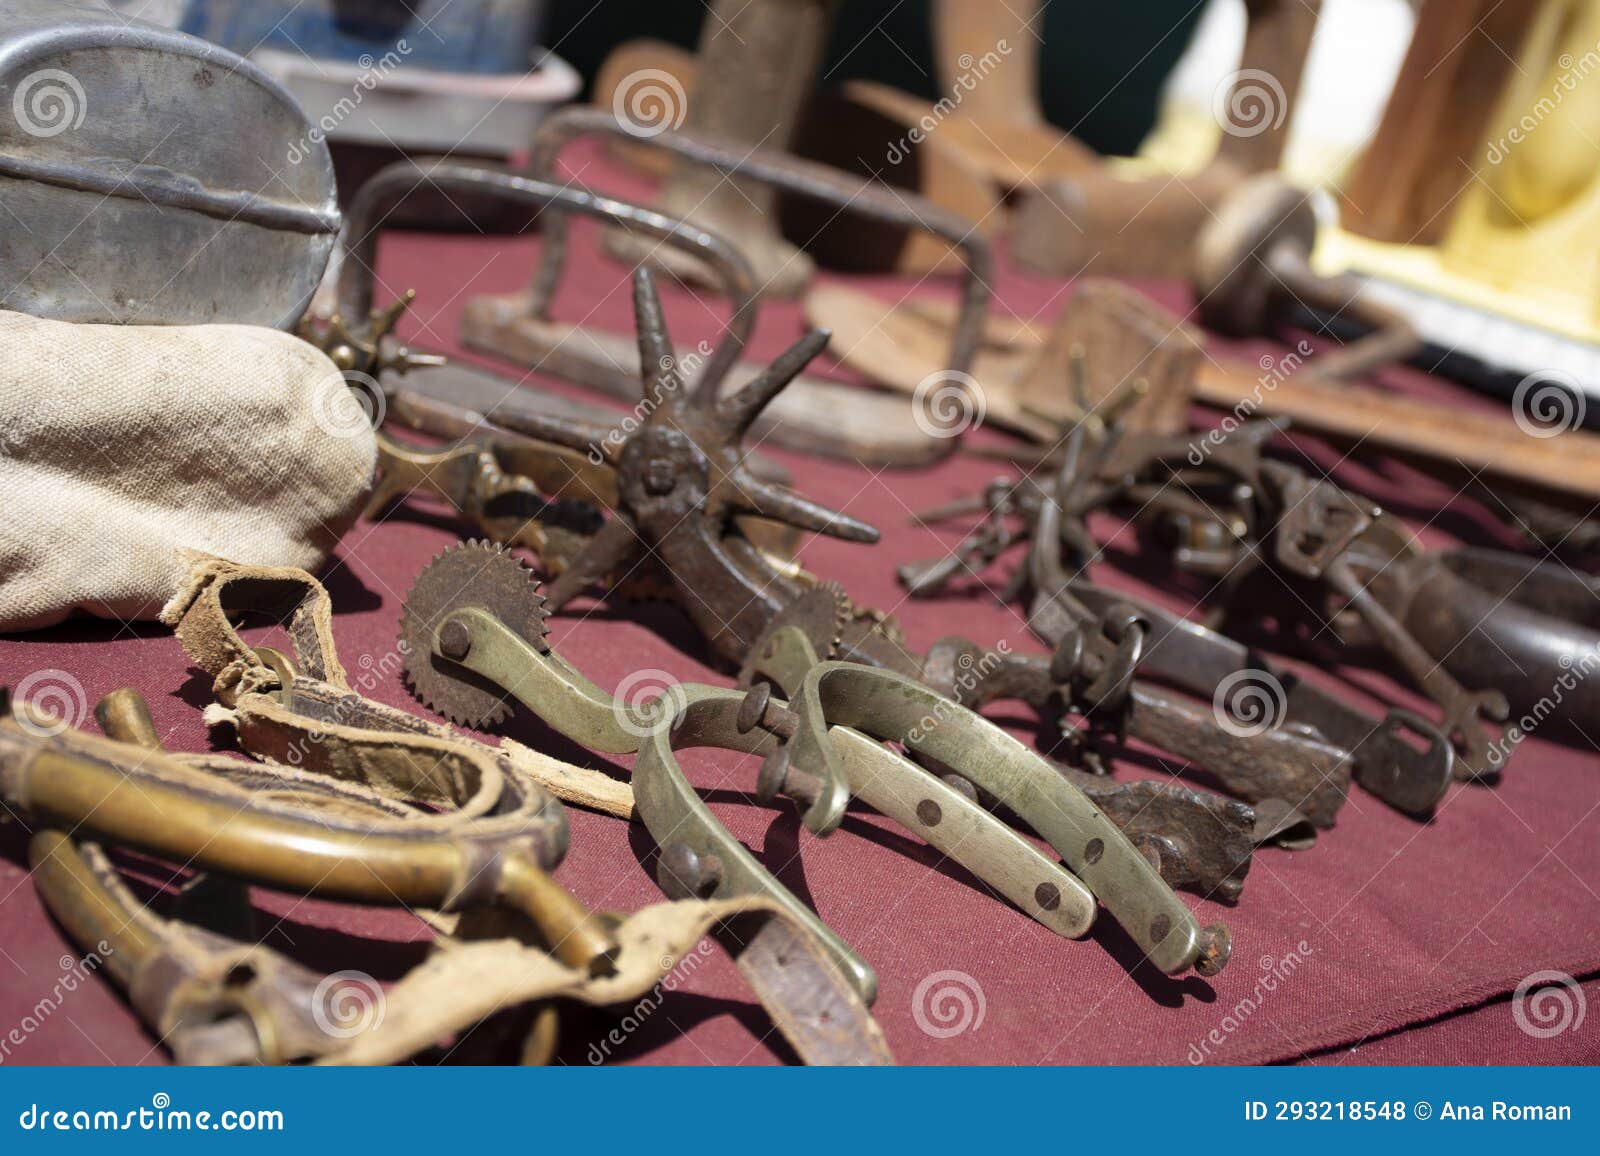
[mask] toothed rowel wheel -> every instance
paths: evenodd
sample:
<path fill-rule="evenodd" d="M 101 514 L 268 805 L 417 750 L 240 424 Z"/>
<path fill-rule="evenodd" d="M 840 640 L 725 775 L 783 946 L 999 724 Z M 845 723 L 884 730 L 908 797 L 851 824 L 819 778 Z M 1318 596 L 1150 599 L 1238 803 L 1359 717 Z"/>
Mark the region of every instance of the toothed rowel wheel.
<path fill-rule="evenodd" d="M 826 661 L 838 656 L 843 632 L 853 615 L 853 607 L 842 587 L 833 581 L 824 581 L 797 597 L 775 616 L 750 648 L 739 673 L 739 685 L 747 687 L 752 685 L 756 675 L 756 667 L 777 631 L 786 628 L 797 628 L 809 641 L 819 661 Z"/>
<path fill-rule="evenodd" d="M 451 547 L 432 560 L 418 576 L 403 604 L 400 638 L 404 652 L 404 671 L 410 690 L 425 706 L 462 726 L 480 729 L 505 721 L 513 706 L 505 692 L 467 669 L 432 652 L 435 627 L 455 610 L 471 607 L 482 608 L 540 651 L 547 651 L 547 607 L 536 574 L 510 551 L 491 542 L 474 540 Z"/>

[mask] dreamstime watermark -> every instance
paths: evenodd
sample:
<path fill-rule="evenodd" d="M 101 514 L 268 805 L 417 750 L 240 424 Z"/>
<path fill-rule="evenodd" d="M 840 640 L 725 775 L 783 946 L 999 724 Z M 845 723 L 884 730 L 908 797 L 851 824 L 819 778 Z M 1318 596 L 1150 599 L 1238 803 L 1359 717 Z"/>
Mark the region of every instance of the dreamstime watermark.
<path fill-rule="evenodd" d="M 1514 147 L 1527 139 L 1563 102 L 1566 95 L 1576 90 L 1580 81 L 1584 80 L 1600 67 L 1600 43 L 1577 59 L 1570 53 L 1563 53 L 1556 61 L 1561 71 L 1552 84 L 1549 93 L 1539 98 L 1528 112 L 1524 114 L 1496 141 L 1491 141 L 1487 147 L 1486 159 L 1490 165 L 1497 165 L 1504 161 Z"/>
<path fill-rule="evenodd" d="M 980 385 L 971 374 L 945 368 L 923 378 L 914 389 L 912 401 L 913 418 L 923 433 L 932 438 L 953 438 L 981 425 L 986 414 L 986 397 Z"/>
<path fill-rule="evenodd" d="M 622 1046 L 660 1007 L 668 994 L 672 993 L 700 967 L 714 952 L 711 940 L 703 939 L 694 951 L 683 956 L 674 963 L 670 957 L 663 957 L 660 964 L 666 973 L 651 990 L 639 999 L 601 1040 L 590 1044 L 587 1055 L 590 1064 L 597 1066 L 609 1059 L 614 1049 Z"/>
<path fill-rule="evenodd" d="M 380 58 L 375 58 L 370 54 L 363 54 L 357 62 L 361 72 L 352 86 L 350 94 L 340 99 L 312 125 L 305 137 L 290 144 L 286 156 L 289 165 L 298 165 L 361 107 L 367 94 L 375 90 L 390 75 L 397 70 L 412 50 L 407 40 L 402 38 Z"/>
<path fill-rule="evenodd" d="M 627 134 L 647 140 L 682 126 L 688 111 L 688 100 L 683 84 L 671 73 L 660 69 L 648 68 L 634 71 L 624 77 L 613 93 L 612 108 L 614 117 Z"/>
<path fill-rule="evenodd" d="M 59 967 L 63 974 L 56 981 L 51 991 L 36 1002 L 26 1015 L 0 1039 L 0 1065 L 10 1059 L 14 1050 L 23 1046 L 32 1035 L 39 1031 L 64 1004 L 68 996 L 101 967 L 105 960 L 115 954 L 114 948 L 104 939 L 95 944 L 95 949 L 82 956 L 64 955 L 59 959 Z"/>
<path fill-rule="evenodd" d="M 1268 396 L 1274 392 L 1300 368 L 1313 351 L 1309 343 L 1303 338 L 1292 351 L 1279 357 L 1263 354 L 1258 363 L 1262 371 L 1250 393 L 1238 401 L 1217 426 L 1192 440 L 1187 456 L 1190 464 L 1196 467 L 1203 465 L 1213 451 L 1226 444 L 1229 437 L 1260 410 Z"/>
<path fill-rule="evenodd" d="M 1280 957 L 1264 955 L 1259 960 L 1260 975 L 1252 989 L 1232 1006 L 1219 1024 L 1211 1029 L 1199 1042 L 1192 1043 L 1186 1057 L 1191 1065 L 1201 1065 L 1253 1016 L 1282 984 L 1288 981 L 1315 951 L 1307 941 L 1301 940 L 1289 951 Z"/>
<path fill-rule="evenodd" d="M 1242 69 L 1224 77 L 1213 93 L 1212 110 L 1215 118 L 1226 134 L 1247 139 L 1280 128 L 1288 115 L 1289 101 L 1282 83 L 1271 73 L 1258 69 Z"/>
<path fill-rule="evenodd" d="M 906 732 L 905 742 L 910 745 L 918 744 L 947 719 L 952 712 L 959 708 L 959 703 L 999 666 L 1010 653 L 1009 642 L 1001 639 L 993 649 L 984 651 L 977 658 L 970 652 L 961 653 L 956 660 L 957 669 L 946 696 L 940 696 L 933 709 Z"/>
<path fill-rule="evenodd" d="M 1514 420 L 1523 433 L 1536 438 L 1550 438 L 1575 429 L 1583 423 L 1586 415 L 1586 395 L 1576 376 L 1559 370 L 1541 370 L 1524 377 L 1513 390 L 1512 404 Z"/>
<path fill-rule="evenodd" d="M 1488 765 L 1498 769 L 1509 759 L 1514 750 L 1560 708 L 1567 696 L 1576 690 L 1600 664 L 1600 652 L 1591 649 L 1575 656 L 1571 653 L 1560 654 L 1558 661 L 1563 670 L 1547 692 L 1527 711 L 1518 718 L 1507 723 L 1500 736 L 1489 744 L 1487 752 Z"/>
<path fill-rule="evenodd" d="M 16 711 L 16 721 L 21 729 L 39 738 L 51 738 L 82 725 L 90 713 L 88 698 L 83 685 L 68 672 L 53 667 L 32 672 L 18 682 L 13 690 L 14 701 L 30 709 Z"/>
<path fill-rule="evenodd" d="M 313 385 L 310 409 L 313 423 L 329 436 L 339 440 L 348 440 L 369 434 L 383 423 L 386 410 L 385 394 L 376 379 L 365 373 L 354 370 L 343 370 L 327 375 Z"/>
<path fill-rule="evenodd" d="M 926 1034 L 936 1039 L 949 1039 L 981 1028 L 986 1015 L 986 997 L 978 981 L 967 973 L 955 970 L 943 970 L 929 974 L 917 986 L 912 997 L 913 1022 Z"/>
<path fill-rule="evenodd" d="M 377 1029 L 385 1019 L 386 999 L 382 987 L 374 977 L 362 971 L 346 970 L 326 975 L 316 986 L 311 996 L 311 1013 L 316 1026 L 328 1036 L 338 1039 L 350 1039 Z"/>
<path fill-rule="evenodd" d="M 897 166 L 908 156 L 912 147 L 925 141 L 943 122 L 960 108 L 966 94 L 974 90 L 979 82 L 988 77 L 1012 51 L 1007 39 L 1002 38 L 979 58 L 965 52 L 958 57 L 957 63 L 962 72 L 956 79 L 949 94 L 945 95 L 900 138 L 889 145 L 886 155 L 887 162 Z"/>
<path fill-rule="evenodd" d="M 683 389 L 687 381 L 696 377 L 713 350 L 708 341 L 702 340 L 691 353 L 681 356 L 666 354 L 659 360 L 656 373 L 650 378 L 648 394 L 615 426 L 599 442 L 589 445 L 587 457 L 591 464 L 598 466 L 606 463 L 608 452 L 614 452 L 670 397 Z"/>
<path fill-rule="evenodd" d="M 34 71 L 23 78 L 13 91 L 12 110 L 18 126 L 24 132 L 36 138 L 49 139 L 81 127 L 86 117 L 88 104 L 85 90 L 75 76 L 65 70 L 48 68 Z"/>
<path fill-rule="evenodd" d="M 121 1111 L 102 1109 L 58 1109 L 33 1103 L 18 1115 L 18 1126 L 25 1131 L 95 1132 L 155 1131 L 163 1132 L 214 1131 L 285 1131 L 285 1120 L 283 1111 L 272 1109 L 227 1109 L 220 1112 L 173 1109 L 171 1095 L 158 1091 L 153 1095 L 149 1106 Z"/>
<path fill-rule="evenodd" d="M 1549 1039 L 1569 1031 L 1576 1032 L 1586 1016 L 1586 998 L 1581 986 L 1573 976 L 1557 970 L 1540 970 L 1524 978 L 1512 994 L 1512 1015 L 1519 1029 L 1533 1038 Z"/>
<path fill-rule="evenodd" d="M 317 725 L 305 731 L 302 737 L 289 744 L 278 757 L 279 762 L 298 768 L 305 760 L 310 749 L 326 741 L 328 727 L 344 725 L 348 717 L 366 709 L 362 696 L 371 697 L 380 685 L 390 683 L 402 668 L 406 657 L 410 654 L 410 645 L 405 639 L 396 640 L 396 648 L 375 659 L 371 654 L 360 655 L 355 672 L 345 671 L 348 684 L 355 694 L 342 695 L 325 714 L 317 718 Z"/>
<path fill-rule="evenodd" d="M 1269 671 L 1253 668 L 1233 671 L 1218 683 L 1213 699 L 1213 713 L 1220 730 L 1239 738 L 1252 738 L 1277 728 L 1285 719 L 1287 712 L 1286 691 L 1279 679 Z"/>
<path fill-rule="evenodd" d="M 671 717 L 680 722 L 687 703 L 687 692 L 679 681 L 667 671 L 651 668 L 633 672 L 620 683 L 613 697 L 613 714 L 618 727 L 635 738 L 644 738 L 654 732 L 664 717 Z"/>

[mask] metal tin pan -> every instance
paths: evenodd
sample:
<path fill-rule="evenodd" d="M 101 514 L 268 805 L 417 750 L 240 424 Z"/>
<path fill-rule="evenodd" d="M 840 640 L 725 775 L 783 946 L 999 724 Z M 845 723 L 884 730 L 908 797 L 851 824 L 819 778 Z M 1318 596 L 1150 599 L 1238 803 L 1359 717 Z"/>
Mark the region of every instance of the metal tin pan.
<path fill-rule="evenodd" d="M 332 164 L 320 134 L 281 86 L 236 54 L 191 36 L 94 9 L 40 0 L 0 0 L 0 307 L 61 320 L 147 324 L 246 323 L 288 329 L 302 314 L 323 272 L 339 229 Z"/>

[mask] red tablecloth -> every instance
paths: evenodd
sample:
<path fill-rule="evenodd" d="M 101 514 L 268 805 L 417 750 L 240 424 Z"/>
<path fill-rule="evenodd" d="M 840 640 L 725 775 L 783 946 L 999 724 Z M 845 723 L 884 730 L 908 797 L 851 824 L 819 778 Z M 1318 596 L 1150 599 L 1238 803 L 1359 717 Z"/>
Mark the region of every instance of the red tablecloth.
<path fill-rule="evenodd" d="M 1404 819 L 1359 791 L 1313 850 L 1259 852 L 1236 908 L 1192 899 L 1203 922 L 1226 920 L 1234 935 L 1234 962 L 1220 977 L 1171 979 L 1129 964 L 1137 955 L 1109 918 L 1083 942 L 1060 941 L 875 815 L 856 810 L 826 842 L 804 833 L 792 811 L 754 804 L 752 760 L 685 756 L 686 767 L 729 827 L 880 972 L 879 1020 L 902 1063 L 1026 1063 L 1336 1061 L 1550 1063 L 1600 1060 L 1598 1017 L 1549 1037 L 1523 1030 L 1508 994 L 1535 971 L 1591 977 L 1600 967 L 1600 759 L 1589 744 L 1561 746 L 1535 737 L 1521 749 L 1499 787 L 1454 786 L 1431 824 Z M 947 550 L 959 534 L 910 526 L 910 512 L 970 492 L 998 472 L 996 463 L 960 456 L 925 471 L 879 471 L 762 448 L 791 467 L 800 491 L 880 527 L 884 540 L 873 548 L 818 538 L 804 552 L 809 569 L 844 582 L 859 603 L 893 610 L 918 648 L 951 631 L 1037 653 L 1020 615 L 976 583 L 936 601 L 908 601 L 894 579 L 894 564 Z M 26 873 L 24 820 L 0 825 L 0 1042 L 4 1063 L 166 1061 L 107 981 L 81 987 L 43 1018 L 35 1014 L 74 949 L 42 910 Z M 83 686 L 87 701 L 129 683 L 145 690 L 169 747 L 197 751 L 213 744 L 199 717 L 210 690 L 161 626 L 79 621 L 39 634 L 0 639 L 0 683 L 15 684 L 35 670 L 64 670 Z M 403 509 L 351 531 L 323 575 L 335 601 L 338 644 L 347 668 L 391 651 L 403 595 L 424 562 L 457 539 L 459 528 L 433 513 Z M 382 297 L 415 286 L 421 299 L 405 330 L 415 343 L 452 350 L 460 307 L 474 294 L 514 290 L 527 282 L 538 239 L 395 234 L 382 248 Z M 689 977 L 611 1056 L 622 1061 L 757 1063 L 785 1058 L 733 968 L 721 956 Z M 683 619 L 666 607 L 579 602 L 552 622 L 552 643 L 605 687 L 650 666 L 684 680 L 723 682 Z M 410 917 L 259 893 L 270 943 L 322 968 L 357 968 L 390 980 L 420 956 L 422 931 Z M 656 900 L 647 835 L 617 820 L 571 810 L 572 849 L 558 876 L 592 906 L 627 910 Z M 626 332 L 631 322 L 624 268 L 596 255 L 593 230 L 580 226 L 558 316 Z M 1002 269 L 995 286 L 1002 309 L 1047 324 L 1067 299 L 1061 284 Z M 667 310 L 680 349 L 717 332 L 722 305 L 670 287 Z M 801 332 L 797 305 L 766 307 L 752 351 L 767 358 Z M 948 1035 L 928 1013 L 932 991 L 961 985 L 974 1011 L 967 1029 Z M 1371 706 L 1373 689 L 1427 709 L 1416 697 L 1371 673 L 1310 672 Z M 616 1023 L 601 1012 L 574 1011 L 567 1021 L 565 1060 L 587 1062 L 586 1044 Z M 1429 500 L 1413 476 L 1383 477 L 1365 469 L 1354 474 L 1399 508 Z M 574 760 L 605 766 L 520 716 L 506 732 Z M 1417 375 L 1393 374 L 1400 387 L 1479 402 Z M 587 152 L 574 163 L 596 185 L 626 190 Z M 471 1036 L 449 1053 L 457 1060 L 497 1058 Z M 414 708 L 399 680 L 388 680 L 375 697 Z M 915 283 L 886 277 L 872 284 L 897 295 Z M 950 284 L 934 279 L 916 291 L 950 296 Z M 1597 984 L 1566 993 L 1575 1008 Z M 1170 286 L 1154 289 L 1168 304 L 1181 304 Z"/>

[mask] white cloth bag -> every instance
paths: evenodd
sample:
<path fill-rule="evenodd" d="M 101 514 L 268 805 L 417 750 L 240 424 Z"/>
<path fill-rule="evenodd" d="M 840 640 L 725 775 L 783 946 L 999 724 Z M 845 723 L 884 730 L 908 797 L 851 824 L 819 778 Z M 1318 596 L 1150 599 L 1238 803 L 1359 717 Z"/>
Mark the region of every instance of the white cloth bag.
<path fill-rule="evenodd" d="M 295 337 L 275 330 L 233 325 L 151 327 L 69 324 L 0 310 L 0 631 L 31 630 L 55 623 L 77 610 L 122 620 L 155 619 L 185 573 L 177 551 L 197 550 L 245 563 L 312 569 L 320 565 L 358 514 L 375 469 L 376 445 L 366 410 L 324 353 Z"/>

